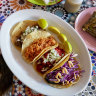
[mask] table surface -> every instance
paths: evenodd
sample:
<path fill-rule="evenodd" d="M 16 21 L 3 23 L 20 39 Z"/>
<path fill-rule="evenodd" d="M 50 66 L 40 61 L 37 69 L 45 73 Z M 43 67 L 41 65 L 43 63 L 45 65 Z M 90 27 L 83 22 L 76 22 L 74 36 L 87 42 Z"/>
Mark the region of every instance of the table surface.
<path fill-rule="evenodd" d="M 65 0 L 64 0 L 61 2 L 57 4 L 52 6 L 48 6 L 46 7 L 42 6 L 34 5 L 28 2 L 26 1 L 28 0 L 0 0 L 0 26 L 2 26 L 2 24 L 7 17 L 13 13 L 19 10 L 26 9 L 39 9 L 43 10 L 48 11 L 56 15 L 65 20 L 74 27 L 74 23 L 79 13 L 87 8 L 92 7 L 96 7 L 96 0 L 83 0 L 83 4 L 81 6 L 80 10 L 76 13 L 72 14 L 65 11 L 64 6 Z M 6 96 L 43 96 L 43 95 L 36 92 L 37 91 L 32 90 L 26 86 L 14 76 L 13 79 L 13 84 L 9 91 L 8 92 Z M 96 96 L 96 53 L 94 52 L 89 50 L 91 57 L 93 69 L 92 72 L 92 77 L 86 89 L 82 92 L 74 96 Z"/>

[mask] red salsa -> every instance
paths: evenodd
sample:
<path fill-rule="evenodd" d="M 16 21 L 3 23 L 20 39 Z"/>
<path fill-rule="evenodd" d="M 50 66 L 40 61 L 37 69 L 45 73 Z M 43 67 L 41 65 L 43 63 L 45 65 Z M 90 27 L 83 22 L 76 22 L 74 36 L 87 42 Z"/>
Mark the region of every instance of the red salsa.
<path fill-rule="evenodd" d="M 62 49 L 59 47 L 56 48 L 51 50 L 45 53 L 36 63 L 37 64 L 36 69 L 37 71 L 43 74 L 50 69 L 58 62 L 62 59 L 61 58 L 65 55 L 65 53 L 64 49 Z"/>

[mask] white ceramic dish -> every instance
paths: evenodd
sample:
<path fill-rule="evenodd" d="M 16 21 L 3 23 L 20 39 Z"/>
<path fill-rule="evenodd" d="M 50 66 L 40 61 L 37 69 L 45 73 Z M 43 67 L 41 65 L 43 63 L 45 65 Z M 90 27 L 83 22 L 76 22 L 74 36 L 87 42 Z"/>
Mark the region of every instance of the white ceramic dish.
<path fill-rule="evenodd" d="M 85 89 L 88 83 L 91 76 L 91 69 L 92 69 L 90 57 L 88 52 L 87 47 L 86 47 L 84 42 L 76 31 L 67 23 L 58 17 L 48 12 L 46 12 L 39 10 L 28 9 L 26 10 L 19 11 L 13 14 L 6 19 L 2 26 L 1 31 L 0 39 L 1 43 L 1 50 L 4 58 L 7 64 L 13 73 L 25 84 L 29 87 L 41 93 L 46 95 L 63 96 L 71 96 L 80 92 L 84 89 Z M 60 29 L 61 32 L 65 34 L 66 34 L 67 37 L 69 42 L 71 43 L 73 47 L 73 51 L 79 55 L 78 58 L 78 59 L 83 70 L 85 70 L 85 72 L 83 73 L 81 78 L 78 83 L 73 86 L 69 87 L 70 88 L 58 89 L 54 88 L 48 85 L 40 75 L 33 69 L 32 65 L 27 64 L 22 58 L 20 52 L 17 51 L 11 43 L 10 38 L 10 30 L 14 24 L 15 24 L 20 21 L 25 20 L 31 19 L 32 20 L 37 20 L 41 18 L 45 18 L 48 22 L 50 26 L 51 25 L 55 26 Z"/>

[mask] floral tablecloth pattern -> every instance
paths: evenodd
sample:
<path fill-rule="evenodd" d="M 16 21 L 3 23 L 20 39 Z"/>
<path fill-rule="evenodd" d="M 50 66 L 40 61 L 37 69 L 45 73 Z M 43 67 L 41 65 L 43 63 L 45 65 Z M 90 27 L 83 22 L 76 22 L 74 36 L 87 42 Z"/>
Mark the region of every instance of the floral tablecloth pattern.
<path fill-rule="evenodd" d="M 61 2 L 55 5 L 51 6 L 40 6 L 29 3 L 27 0 L 0 0 L 0 26 L 1 28 L 2 24 L 7 17 L 13 13 L 19 10 L 26 9 L 39 9 L 47 11 L 52 13 L 56 15 L 65 20 L 69 23 L 74 27 L 74 23 L 77 16 L 80 12 L 87 8 L 92 7 L 96 7 L 96 0 L 83 0 L 83 4 L 81 6 L 80 10 L 76 13 L 72 14 L 65 11 L 64 6 L 65 0 L 64 0 Z M 93 69 L 92 72 L 92 77 L 86 89 L 82 92 L 75 96 L 96 96 L 96 53 L 92 51 L 89 50 L 91 57 Z M 32 90 L 26 86 L 14 76 L 13 79 L 12 94 L 9 96 L 13 95 L 11 96 L 43 96 L 43 95 L 36 92 L 37 91 Z"/>

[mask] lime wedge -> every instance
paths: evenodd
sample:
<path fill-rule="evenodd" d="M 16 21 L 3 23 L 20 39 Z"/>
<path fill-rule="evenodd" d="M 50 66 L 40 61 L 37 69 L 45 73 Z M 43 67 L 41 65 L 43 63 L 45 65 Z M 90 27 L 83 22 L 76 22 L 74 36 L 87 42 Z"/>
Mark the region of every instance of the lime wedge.
<path fill-rule="evenodd" d="M 61 42 L 63 42 L 67 41 L 67 39 L 66 35 L 65 35 L 62 33 L 61 32 L 58 36 L 58 38 L 59 38 Z"/>
<path fill-rule="evenodd" d="M 60 30 L 57 28 L 53 26 L 49 26 L 48 29 L 52 32 L 56 34 L 60 34 Z"/>
<path fill-rule="evenodd" d="M 65 41 L 64 44 L 64 48 L 67 53 L 71 53 L 72 51 L 72 47 L 70 43 L 71 42 Z"/>
<path fill-rule="evenodd" d="M 43 29 L 46 29 L 48 26 L 48 22 L 44 19 L 40 19 L 37 21 L 39 26 Z"/>

